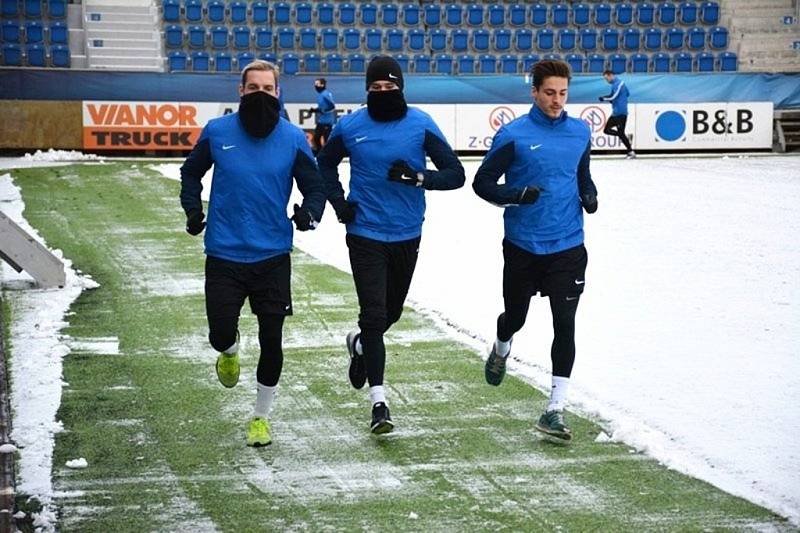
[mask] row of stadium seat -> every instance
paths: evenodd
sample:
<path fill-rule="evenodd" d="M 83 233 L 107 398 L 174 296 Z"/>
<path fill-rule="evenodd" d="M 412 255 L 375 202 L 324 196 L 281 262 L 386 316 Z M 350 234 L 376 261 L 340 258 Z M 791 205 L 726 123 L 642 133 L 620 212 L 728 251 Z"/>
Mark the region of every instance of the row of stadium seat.
<path fill-rule="evenodd" d="M 40 44 L 31 44 L 24 47 L 17 44 L 7 43 L 2 46 L 2 56 L 0 59 L 0 65 L 9 66 L 53 67 L 66 68 L 70 68 L 70 54 L 69 47 L 64 45 L 54 45 L 50 47 Z"/>
<path fill-rule="evenodd" d="M 44 42 L 52 44 L 68 44 L 68 26 L 63 22 L 54 22 L 46 26 L 41 21 L 29 21 L 23 24 L 15 20 L 4 20 L 0 25 L 0 43 L 13 43 L 40 44 Z"/>
<path fill-rule="evenodd" d="M 0 15 L 4 18 L 13 18 L 21 16 L 28 18 L 35 19 L 42 18 L 46 16 L 53 19 L 62 19 L 66 17 L 67 7 L 67 0 L 47 0 L 45 10 L 45 3 L 41 0 L 0 0 Z"/>
<path fill-rule="evenodd" d="M 575 73 L 601 73 L 607 68 L 617 73 L 647 73 L 737 71 L 737 56 L 729 51 L 715 55 L 707 51 L 694 55 L 683 52 L 673 55 L 658 53 L 651 56 L 644 54 L 635 54 L 629 58 L 623 54 L 613 54 L 607 57 L 597 53 L 589 55 L 569 54 L 564 57 Z M 559 54 L 547 54 L 541 57 L 535 54 L 530 54 L 520 57 L 509 54 L 498 56 L 487 54 L 476 56 L 465 54 L 457 56 L 446 54 L 429 55 L 419 54 L 412 57 L 404 54 L 394 55 L 404 72 L 451 74 L 515 74 L 529 72 L 533 64 L 541 59 L 563 59 Z M 363 73 L 368 59 L 364 54 L 354 53 L 345 57 L 336 53 L 323 56 L 315 53 L 307 53 L 302 56 L 292 53 L 283 54 L 279 57 L 272 53 L 262 53 L 257 57 L 280 64 L 284 74 L 309 73 Z M 170 71 L 178 71 L 191 70 L 197 72 L 231 72 L 235 66 L 238 71 L 256 58 L 251 52 L 242 52 L 234 56 L 226 51 L 212 55 L 204 51 L 194 52 L 190 55 L 181 51 L 174 51 L 168 55 L 168 66 Z"/>
<path fill-rule="evenodd" d="M 674 28 L 664 31 L 658 28 L 649 28 L 643 32 L 638 28 L 629 28 L 621 32 L 614 28 L 607 28 L 599 33 L 593 27 L 581 30 L 563 29 L 556 32 L 550 29 L 541 29 L 534 32 L 528 29 L 466 30 L 462 29 L 452 30 L 390 29 L 385 31 L 373 27 L 363 32 L 356 28 L 347 28 L 341 32 L 335 28 L 326 28 L 319 31 L 313 28 L 280 28 L 275 31 L 268 27 L 257 27 L 252 32 L 248 26 L 238 26 L 231 29 L 218 25 L 207 30 L 204 26 L 190 26 L 186 31 L 179 25 L 169 25 L 165 31 L 166 48 L 175 49 L 187 46 L 192 49 L 227 49 L 246 50 L 252 48 L 260 50 L 345 51 L 366 51 L 415 52 L 428 50 L 435 52 L 495 51 L 502 52 L 513 50 L 520 52 L 553 50 L 570 51 L 574 50 L 593 51 L 599 48 L 609 52 L 623 49 L 627 51 L 645 50 L 650 51 L 690 49 L 694 51 L 708 49 L 721 50 L 728 46 L 728 30 L 722 27 L 711 28 L 708 32 L 702 27 L 695 27 L 685 31 L 681 28 Z"/>
<path fill-rule="evenodd" d="M 310 2 L 276 2 L 271 8 L 266 1 L 256 1 L 249 4 L 243 0 L 207 0 L 185 0 L 182 7 L 179 0 L 162 0 L 164 22 L 198 22 L 243 24 L 249 21 L 255 24 L 300 25 L 317 24 L 321 26 L 341 25 L 394 26 L 400 23 L 411 28 L 423 24 L 429 27 L 437 27 L 443 24 L 453 27 L 460 27 L 464 24 L 475 27 L 487 25 L 494 27 L 531 25 L 536 26 L 552 25 L 558 27 L 573 25 L 580 27 L 588 25 L 603 26 L 614 24 L 625 26 L 635 23 L 644 26 L 656 25 L 669 26 L 676 24 L 693 25 L 700 23 L 707 25 L 718 25 L 720 13 L 719 3 L 712 1 L 698 3 L 693 1 L 652 3 L 645 1 L 634 3 L 624 2 L 614 5 L 604 2 L 595 5 L 558 3 L 550 6 L 540 3 L 529 5 L 518 3 L 507 6 L 497 3 L 486 6 L 476 3 L 465 5 L 454 3 L 445 4 L 427 3 L 422 6 L 414 3 L 399 4 L 391 3 L 379 5 L 371 3 L 356 4 L 348 2 L 338 4 L 323 2 L 314 5 Z"/>

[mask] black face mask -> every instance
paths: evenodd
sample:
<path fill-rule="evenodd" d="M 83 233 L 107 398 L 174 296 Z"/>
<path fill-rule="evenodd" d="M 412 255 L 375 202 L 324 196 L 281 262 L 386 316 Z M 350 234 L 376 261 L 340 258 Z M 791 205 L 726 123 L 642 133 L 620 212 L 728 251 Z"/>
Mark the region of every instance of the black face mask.
<path fill-rule="evenodd" d="M 257 91 L 241 96 L 239 110 L 239 119 L 246 132 L 250 135 L 259 138 L 265 138 L 271 133 L 279 121 L 280 113 L 280 104 L 278 99 L 268 93 L 261 91 Z"/>
<path fill-rule="evenodd" d="M 315 90 L 319 93 L 323 92 L 325 90 L 325 86 L 315 86 Z"/>
<path fill-rule="evenodd" d="M 367 106 L 369 115 L 374 121 L 385 122 L 397 120 L 405 116 L 407 109 L 407 105 L 402 91 L 398 90 L 393 90 L 389 91 L 369 91 L 367 97 Z"/>

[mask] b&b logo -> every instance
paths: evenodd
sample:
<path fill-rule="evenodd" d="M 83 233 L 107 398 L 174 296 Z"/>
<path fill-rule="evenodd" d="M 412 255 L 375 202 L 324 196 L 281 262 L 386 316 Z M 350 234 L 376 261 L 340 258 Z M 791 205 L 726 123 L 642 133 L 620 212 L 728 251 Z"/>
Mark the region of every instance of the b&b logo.
<path fill-rule="evenodd" d="M 503 106 L 495 107 L 490 113 L 489 118 L 489 124 L 493 131 L 496 131 L 516 118 L 515 114 L 509 107 Z"/>
<path fill-rule="evenodd" d="M 580 113 L 580 119 L 586 123 L 589 126 L 592 133 L 598 133 L 602 131 L 606 122 L 606 115 L 602 108 L 595 106 L 588 106 Z"/>
<path fill-rule="evenodd" d="M 752 132 L 754 127 L 752 110 L 746 109 L 736 109 L 734 121 L 728 121 L 728 113 L 726 109 L 707 110 L 703 109 L 695 109 L 690 112 L 684 109 L 679 110 L 656 111 L 655 132 L 657 141 L 676 142 L 686 142 L 688 129 L 687 121 L 690 121 L 691 135 L 696 136 L 711 136 L 711 138 L 732 134 L 746 134 Z"/>

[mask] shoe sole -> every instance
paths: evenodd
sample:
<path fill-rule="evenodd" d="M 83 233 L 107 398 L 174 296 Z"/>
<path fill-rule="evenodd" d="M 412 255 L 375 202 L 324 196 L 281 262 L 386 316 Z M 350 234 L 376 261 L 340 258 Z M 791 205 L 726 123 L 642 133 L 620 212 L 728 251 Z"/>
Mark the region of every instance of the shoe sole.
<path fill-rule="evenodd" d="M 371 427 L 371 432 L 374 434 L 384 434 L 392 432 L 394 428 L 394 424 L 389 420 L 382 420 L 377 423 Z"/>
<path fill-rule="evenodd" d="M 219 359 L 218 359 L 215 365 L 216 375 L 217 373 L 218 380 L 223 386 L 227 388 L 231 388 L 235 387 L 239 380 L 239 376 L 237 374 L 236 380 L 233 384 L 229 385 L 224 382 L 220 374 L 219 363 Z"/>
<path fill-rule="evenodd" d="M 353 341 L 357 335 L 352 337 L 348 334 L 346 341 L 349 357 L 348 378 L 352 386 L 357 390 L 363 389 L 367 379 L 364 357 L 363 355 L 358 355 L 355 351 L 354 343 Z"/>
<path fill-rule="evenodd" d="M 535 427 L 536 430 L 543 434 L 552 442 L 563 444 L 571 442 L 572 438 L 572 434 L 570 433 L 556 432 L 538 424 Z"/>
<path fill-rule="evenodd" d="M 248 447 L 253 447 L 257 448 L 261 447 L 265 447 L 271 444 L 272 442 L 271 440 L 265 443 L 263 442 L 246 443 Z"/>

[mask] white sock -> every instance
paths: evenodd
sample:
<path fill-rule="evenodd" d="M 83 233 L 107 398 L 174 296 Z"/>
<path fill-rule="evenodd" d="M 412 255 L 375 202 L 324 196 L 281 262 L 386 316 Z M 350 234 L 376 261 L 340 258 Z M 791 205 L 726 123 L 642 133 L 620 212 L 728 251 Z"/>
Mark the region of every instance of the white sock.
<path fill-rule="evenodd" d="M 373 405 L 380 402 L 386 403 L 385 394 L 383 385 L 377 386 L 369 386 L 369 396 L 371 404 Z"/>
<path fill-rule="evenodd" d="M 553 375 L 552 378 L 551 396 L 546 410 L 551 411 L 556 410 L 561 411 L 565 408 L 570 378 L 566 377 L 557 376 Z"/>
<path fill-rule="evenodd" d="M 239 346 L 239 334 L 237 330 L 236 341 L 228 348 L 223 351 L 223 353 L 230 355 L 236 354 L 238 352 Z"/>
<path fill-rule="evenodd" d="M 505 342 L 504 342 L 497 338 L 494 344 L 497 355 L 501 357 L 507 357 L 510 351 L 511 343 L 511 339 Z"/>
<path fill-rule="evenodd" d="M 267 418 L 270 412 L 274 398 L 275 398 L 277 388 L 277 384 L 274 386 L 268 386 L 257 383 L 257 392 L 254 413 L 255 417 Z"/>
<path fill-rule="evenodd" d="M 358 340 L 357 338 L 355 345 L 355 350 L 357 354 L 362 355 L 363 355 L 363 350 L 361 342 L 361 338 L 359 334 Z"/>

